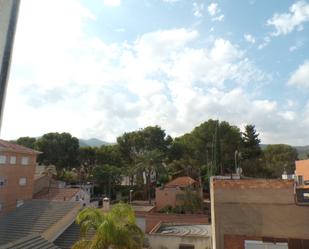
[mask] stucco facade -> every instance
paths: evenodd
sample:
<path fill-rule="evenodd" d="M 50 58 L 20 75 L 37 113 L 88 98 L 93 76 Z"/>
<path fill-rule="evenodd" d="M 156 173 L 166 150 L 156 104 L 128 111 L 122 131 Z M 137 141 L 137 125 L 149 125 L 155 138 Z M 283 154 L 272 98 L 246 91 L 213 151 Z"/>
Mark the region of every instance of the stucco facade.
<path fill-rule="evenodd" d="M 10 211 L 15 209 L 17 205 L 20 205 L 26 200 L 32 199 L 34 180 L 34 175 L 36 163 L 37 152 L 32 150 L 26 149 L 19 147 L 14 149 L 6 147 L 1 146 L 3 142 L 8 143 L 0 139 L 0 203 L 1 207 L 0 212 L 0 216 Z"/>
<path fill-rule="evenodd" d="M 309 247 L 303 247 L 309 238 L 309 206 L 295 204 L 294 185 L 294 181 L 288 180 L 268 180 L 262 179 L 240 180 L 225 180 L 211 179 L 211 205 L 212 221 L 213 249 L 245 249 L 245 242 L 253 240 L 272 244 L 281 243 L 287 243 L 281 247 L 286 248 L 297 248 L 304 249 Z M 293 247 L 294 243 L 299 243 L 302 247 Z"/>

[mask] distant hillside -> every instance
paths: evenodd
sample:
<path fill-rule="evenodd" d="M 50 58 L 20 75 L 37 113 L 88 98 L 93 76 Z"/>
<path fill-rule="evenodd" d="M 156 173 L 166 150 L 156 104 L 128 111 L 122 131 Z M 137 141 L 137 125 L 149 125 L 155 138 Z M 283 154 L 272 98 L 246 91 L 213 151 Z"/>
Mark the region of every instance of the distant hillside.
<path fill-rule="evenodd" d="M 96 138 L 92 138 L 90 139 L 79 139 L 79 141 L 80 147 L 84 147 L 88 146 L 95 147 L 99 147 L 103 145 L 108 145 L 111 143 L 106 142 Z"/>
<path fill-rule="evenodd" d="M 306 146 L 291 146 L 293 147 L 297 150 L 298 154 L 298 158 L 301 159 L 305 159 L 307 158 L 307 154 L 309 154 L 309 145 L 304 145 Z M 262 144 L 259 146 L 263 149 L 267 149 L 265 148 L 269 145 L 267 144 Z"/>

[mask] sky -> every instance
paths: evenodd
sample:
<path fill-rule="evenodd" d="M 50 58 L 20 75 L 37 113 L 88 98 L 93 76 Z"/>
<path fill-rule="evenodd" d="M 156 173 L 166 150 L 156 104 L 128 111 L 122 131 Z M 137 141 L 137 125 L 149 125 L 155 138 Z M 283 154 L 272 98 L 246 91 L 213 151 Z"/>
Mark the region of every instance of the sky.
<path fill-rule="evenodd" d="M 22 136 L 39 136 L 48 132 L 68 132 L 80 138 L 97 138 L 113 143 L 122 133 L 153 125 L 159 125 L 174 137 L 189 132 L 196 126 L 210 118 L 224 120 L 243 129 L 246 124 L 254 124 L 263 143 L 285 143 L 295 145 L 309 145 L 309 1 L 271 0 L 212 0 L 65 0 L 28 0 L 21 3 L 5 106 L 1 136 L 5 139 L 15 139 Z"/>

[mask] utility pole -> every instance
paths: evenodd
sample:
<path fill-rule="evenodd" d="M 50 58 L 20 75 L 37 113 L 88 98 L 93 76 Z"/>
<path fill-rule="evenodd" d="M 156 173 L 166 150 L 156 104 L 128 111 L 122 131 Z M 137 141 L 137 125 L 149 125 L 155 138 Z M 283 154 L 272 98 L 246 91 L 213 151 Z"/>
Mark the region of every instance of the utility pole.
<path fill-rule="evenodd" d="M 20 2 L 20 0 L 0 0 L 0 132 L 2 123 L 4 107 L 5 97 L 9 75 L 11 59 L 14 39 L 17 21 L 18 13 Z"/>

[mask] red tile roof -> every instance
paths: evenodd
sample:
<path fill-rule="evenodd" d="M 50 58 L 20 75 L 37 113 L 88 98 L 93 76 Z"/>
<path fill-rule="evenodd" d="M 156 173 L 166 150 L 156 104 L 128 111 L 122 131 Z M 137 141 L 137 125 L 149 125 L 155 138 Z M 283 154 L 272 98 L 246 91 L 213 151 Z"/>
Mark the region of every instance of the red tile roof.
<path fill-rule="evenodd" d="M 165 183 L 165 187 L 178 187 L 176 186 L 183 187 L 187 187 L 197 183 L 197 181 L 196 181 L 190 177 L 186 176 L 182 177 L 179 177 L 174 179 L 166 184 Z"/>
<path fill-rule="evenodd" d="M 48 192 L 48 188 L 46 187 L 39 192 L 34 195 L 33 198 L 36 199 L 43 199 L 57 201 L 70 201 L 80 189 L 78 188 L 50 188 Z"/>
<path fill-rule="evenodd" d="M 23 153 L 32 154 L 38 154 L 41 152 L 22 146 L 15 143 L 10 142 L 0 139 L 0 151 L 10 151 Z"/>

